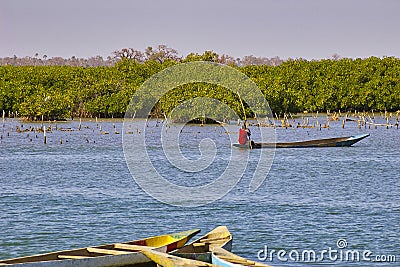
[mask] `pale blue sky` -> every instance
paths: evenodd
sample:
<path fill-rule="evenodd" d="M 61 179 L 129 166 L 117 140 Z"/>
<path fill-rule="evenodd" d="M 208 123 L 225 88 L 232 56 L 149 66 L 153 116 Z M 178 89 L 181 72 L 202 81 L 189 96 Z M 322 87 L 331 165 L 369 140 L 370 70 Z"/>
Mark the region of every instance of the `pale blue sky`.
<path fill-rule="evenodd" d="M 315 59 L 330 58 L 335 52 L 343 57 L 362 58 L 373 56 L 391 56 L 400 57 L 400 0 L 249 0 L 245 1 L 231 0 L 170 0 L 166 1 L 158 0 L 70 0 L 66 1 L 48 0 L 0 0 L 0 57 L 17 55 L 19 57 L 39 55 L 70 57 L 110 56 L 113 51 L 129 46 L 143 51 L 147 46 L 165 44 L 178 50 L 179 54 L 184 56 L 191 52 L 201 53 L 206 50 L 212 50 L 220 54 L 226 54 L 236 57 L 250 55 L 270 57 Z"/>

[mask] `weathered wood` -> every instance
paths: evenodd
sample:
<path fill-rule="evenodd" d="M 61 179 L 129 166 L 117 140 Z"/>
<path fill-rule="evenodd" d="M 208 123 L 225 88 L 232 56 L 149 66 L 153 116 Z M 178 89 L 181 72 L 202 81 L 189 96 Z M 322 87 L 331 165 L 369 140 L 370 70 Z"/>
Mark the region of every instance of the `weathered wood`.
<path fill-rule="evenodd" d="M 221 240 L 221 237 L 216 237 L 214 238 L 208 238 L 200 239 L 200 242 L 205 243 L 207 243 L 215 241 Z"/>
<path fill-rule="evenodd" d="M 118 249 L 129 250 L 136 251 L 140 251 L 145 248 L 148 249 L 154 249 L 155 247 L 146 246 L 136 245 L 126 244 L 120 243 L 116 243 L 115 245 L 114 243 L 114 248 Z"/>
<path fill-rule="evenodd" d="M 93 253 L 103 254 L 110 255 L 115 255 L 128 254 L 133 252 L 122 251 L 118 250 L 106 249 L 102 249 L 98 248 L 88 247 L 87 250 L 88 252 Z"/>
<path fill-rule="evenodd" d="M 226 226 L 219 226 L 214 229 L 205 235 L 201 237 L 187 245 L 179 249 L 172 251 L 171 254 L 179 256 L 184 255 L 191 254 L 189 253 L 195 254 L 199 254 L 192 259 L 199 259 L 209 258 L 210 261 L 211 259 L 210 251 L 215 247 L 221 247 L 231 251 L 232 241 L 232 236 Z M 203 242 L 205 240 L 208 242 Z M 208 256 L 204 254 L 209 254 Z"/>
<path fill-rule="evenodd" d="M 245 266 L 252 266 L 257 267 L 255 266 L 264 267 L 272 267 L 263 263 L 257 262 L 241 257 L 226 250 L 222 248 L 218 248 L 214 248 L 212 255 L 212 263 L 216 265 L 228 267 L 231 267 L 238 266 L 238 264 Z"/>
<path fill-rule="evenodd" d="M 212 264 L 200 261 L 182 258 L 168 254 L 152 250 L 143 250 L 142 253 L 159 265 L 165 267 L 198 267 L 216 267 L 218 266 Z"/>
<path fill-rule="evenodd" d="M 36 255 L 0 260 L 0 265 L 13 265 L 18 264 L 18 266 L 42 266 L 39 262 L 46 262 L 45 266 L 66 266 L 83 267 L 92 266 L 103 267 L 131 265 L 145 263 L 150 263 L 150 260 L 140 252 L 131 251 L 127 250 L 123 251 L 122 249 L 118 250 L 114 249 L 114 244 L 108 244 L 99 246 L 60 251 Z M 177 247 L 180 248 L 191 238 L 200 231 L 199 228 L 187 231 L 167 235 L 155 236 L 143 239 L 122 243 L 127 245 L 134 244 L 145 244 L 150 243 L 158 249 L 169 252 L 173 248 Z M 102 257 L 107 255 L 109 257 Z"/>
<path fill-rule="evenodd" d="M 89 256 L 85 256 L 69 255 L 58 255 L 58 258 L 61 259 L 78 259 L 89 258 Z"/>
<path fill-rule="evenodd" d="M 221 259 L 226 260 L 232 263 L 237 263 L 245 265 L 255 265 L 256 263 L 255 261 L 247 260 L 249 259 L 242 258 L 238 256 L 236 259 L 236 257 L 232 257 L 221 255 L 216 254 L 217 257 Z"/>
<path fill-rule="evenodd" d="M 244 259 L 239 259 L 227 257 L 220 255 L 215 255 L 219 258 L 223 260 L 229 261 L 229 262 L 237 264 L 246 265 L 246 266 L 249 265 L 253 264 L 248 261 Z"/>

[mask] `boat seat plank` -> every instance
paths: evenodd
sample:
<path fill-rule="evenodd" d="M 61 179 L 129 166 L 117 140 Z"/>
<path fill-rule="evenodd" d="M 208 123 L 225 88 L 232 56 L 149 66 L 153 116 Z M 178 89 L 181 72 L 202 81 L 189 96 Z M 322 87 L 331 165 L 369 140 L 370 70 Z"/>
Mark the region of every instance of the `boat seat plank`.
<path fill-rule="evenodd" d="M 108 249 L 102 249 L 90 247 L 88 247 L 87 250 L 88 252 L 93 253 L 103 254 L 110 255 L 115 255 L 128 254 L 132 252 L 123 251 Z"/>
<path fill-rule="evenodd" d="M 224 237 L 220 238 L 222 237 L 218 237 L 214 238 L 210 238 L 202 239 L 199 241 L 203 243 L 208 243 L 218 241 L 220 241 L 224 239 Z"/>
<path fill-rule="evenodd" d="M 136 251 L 140 251 L 144 249 L 153 249 L 157 247 L 144 246 L 138 245 L 133 245 L 120 243 L 116 243 L 115 245 L 114 243 L 114 248 L 118 249 L 129 250 Z"/>
<path fill-rule="evenodd" d="M 69 255 L 58 255 L 58 258 L 61 259 L 78 259 L 89 258 L 89 256 L 85 256 Z"/>
<path fill-rule="evenodd" d="M 233 258 L 228 256 L 218 255 L 218 258 L 225 260 L 232 263 L 237 263 L 245 265 L 254 265 L 255 263 L 254 261 L 250 261 L 246 259 Z"/>
<path fill-rule="evenodd" d="M 244 265 L 252 265 L 249 263 L 245 260 L 229 259 L 223 259 L 225 260 L 232 263 Z"/>

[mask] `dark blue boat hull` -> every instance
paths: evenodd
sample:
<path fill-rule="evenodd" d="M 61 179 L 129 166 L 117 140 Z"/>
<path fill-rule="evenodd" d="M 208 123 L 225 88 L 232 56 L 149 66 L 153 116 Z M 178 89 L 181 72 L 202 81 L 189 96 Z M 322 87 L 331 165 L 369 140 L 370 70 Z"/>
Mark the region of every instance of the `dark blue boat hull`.
<path fill-rule="evenodd" d="M 335 138 L 321 139 L 305 141 L 292 142 L 270 143 L 257 143 L 253 142 L 242 145 L 240 144 L 233 144 L 234 147 L 242 148 L 247 149 L 272 148 L 300 148 L 323 147 L 349 147 L 365 138 L 369 136 L 369 134 L 363 134 L 361 135 L 357 135 L 346 137 Z"/>

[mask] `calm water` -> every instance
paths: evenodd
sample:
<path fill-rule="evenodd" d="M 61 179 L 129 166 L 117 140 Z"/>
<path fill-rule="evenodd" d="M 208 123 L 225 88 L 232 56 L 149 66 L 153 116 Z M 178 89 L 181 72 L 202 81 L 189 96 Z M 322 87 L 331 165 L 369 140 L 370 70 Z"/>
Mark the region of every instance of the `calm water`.
<path fill-rule="evenodd" d="M 369 250 L 375 255 L 395 255 L 398 263 L 355 262 L 326 261 L 327 265 L 344 266 L 400 266 L 400 130 L 383 128 L 358 130 L 356 124 L 348 123 L 343 130 L 340 123 L 331 123 L 331 129 L 277 129 L 277 140 L 299 140 L 370 133 L 370 137 L 349 148 L 276 149 L 274 162 L 266 179 L 256 192 L 250 194 L 247 189 L 257 162 L 257 151 L 252 151 L 245 175 L 231 192 L 221 199 L 209 205 L 193 208 L 176 207 L 161 203 L 147 195 L 134 181 L 125 162 L 122 146 L 122 135 L 113 133 L 122 131 L 122 121 L 83 121 L 81 131 L 77 130 L 79 121 L 58 123 L 58 129 L 47 134 L 48 143 L 43 145 L 43 133 L 28 132 L 18 133 L 15 127 L 23 125 L 22 130 L 41 125 L 7 120 L 4 127 L 0 125 L 1 137 L 0 144 L 0 259 L 106 243 L 125 241 L 168 232 L 173 232 L 194 228 L 201 228 L 203 234 L 218 225 L 227 225 L 234 237 L 233 252 L 257 261 L 257 253 L 266 246 L 270 250 L 313 250 L 317 252 L 331 248 L 337 250 L 337 239 L 346 239 L 349 249 L 362 251 Z M 153 164 L 162 171 L 165 177 L 178 184 L 202 185 L 213 180 L 225 169 L 229 158 L 225 156 L 230 150 L 230 144 L 224 129 L 216 126 L 186 126 L 181 133 L 182 153 L 188 157 L 199 157 L 198 143 L 205 137 L 215 140 L 218 151 L 213 164 L 201 173 L 193 174 L 183 173 L 167 163 L 158 142 L 159 130 L 154 121 L 149 124 L 148 144 Z M 313 266 L 318 264 L 280 261 L 274 254 L 273 266 Z M 100 127 L 110 134 L 100 134 Z M 247 151 L 236 150 L 232 153 L 247 153 Z M 70 127 L 73 131 L 59 131 Z M 253 137 L 257 141 L 257 130 Z"/>

